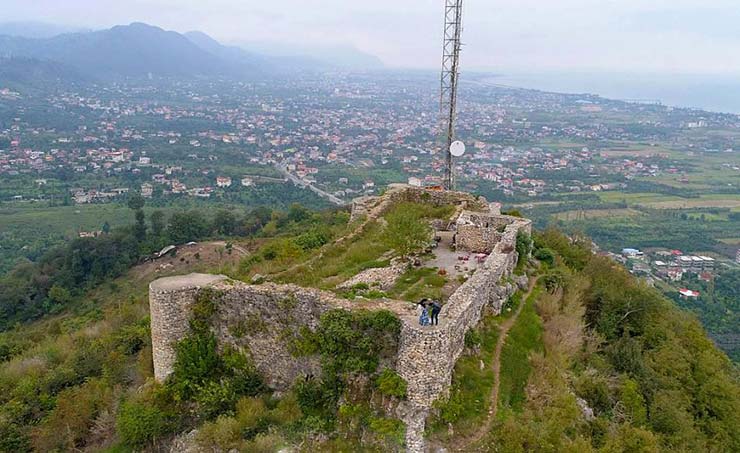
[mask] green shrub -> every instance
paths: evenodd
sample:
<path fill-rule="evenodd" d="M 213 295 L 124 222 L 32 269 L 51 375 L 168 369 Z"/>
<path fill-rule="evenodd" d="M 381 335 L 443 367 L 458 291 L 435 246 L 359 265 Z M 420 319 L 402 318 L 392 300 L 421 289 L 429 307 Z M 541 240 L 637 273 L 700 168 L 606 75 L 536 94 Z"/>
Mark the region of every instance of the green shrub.
<path fill-rule="evenodd" d="M 279 450 L 285 443 L 281 437 L 275 434 L 260 434 L 246 444 L 244 451 L 252 453 L 273 453 Z"/>
<path fill-rule="evenodd" d="M 477 347 L 481 345 L 482 340 L 481 336 L 478 330 L 474 328 L 470 328 L 466 333 L 464 339 L 464 343 L 466 347 L 472 349 Z"/>
<path fill-rule="evenodd" d="M 276 239 L 265 247 L 262 252 L 262 257 L 267 261 L 290 259 L 299 257 L 304 251 L 293 239 L 285 238 L 279 238 L 281 239 Z"/>
<path fill-rule="evenodd" d="M 222 354 L 218 354 L 216 338 L 209 328 L 210 318 L 215 311 L 215 300 L 218 294 L 212 291 L 201 291 L 194 306 L 191 321 L 191 333 L 175 346 L 176 356 L 173 373 L 168 379 L 168 388 L 172 390 L 176 400 L 182 401 L 191 400 L 197 403 L 199 414 L 207 419 L 232 411 L 237 400 L 242 396 L 253 396 L 265 392 L 267 388 L 257 370 L 245 355 L 231 348 L 225 348 Z"/>
<path fill-rule="evenodd" d="M 351 312 L 343 310 L 331 310 L 322 315 L 317 333 L 318 348 L 322 356 L 324 371 L 332 375 L 344 372 L 358 372 L 371 373 L 375 371 L 378 365 L 380 354 L 394 354 L 397 346 L 397 342 L 401 324 L 399 319 L 392 313 L 388 311 L 361 311 Z"/>
<path fill-rule="evenodd" d="M 241 431 L 244 438 L 249 439 L 253 438 L 259 434 L 267 431 L 272 423 L 272 418 L 265 402 L 262 398 L 250 397 L 246 397 L 239 400 L 236 406 L 236 419 L 238 420 Z"/>
<path fill-rule="evenodd" d="M 244 440 L 242 437 L 242 430 L 240 424 L 235 418 L 227 416 L 220 416 L 214 421 L 203 424 L 198 431 L 196 441 L 200 447 L 209 450 L 219 449 L 222 451 L 229 451 L 233 449 L 239 450 L 244 448 Z"/>
<path fill-rule="evenodd" d="M 534 257 L 538 260 L 546 264 L 551 267 L 555 265 L 555 253 L 552 249 L 546 248 L 537 248 L 534 253 Z"/>
<path fill-rule="evenodd" d="M 150 335 L 148 320 L 146 320 L 139 323 L 122 327 L 115 335 L 114 338 L 116 345 L 125 355 L 132 355 L 137 353 L 150 342 Z"/>
<path fill-rule="evenodd" d="M 516 239 L 516 250 L 518 254 L 518 260 L 516 268 L 516 271 L 519 272 L 523 270 L 532 249 L 532 240 L 530 236 L 525 232 L 520 230 L 517 234 Z"/>
<path fill-rule="evenodd" d="M 169 379 L 178 399 L 185 400 L 192 398 L 197 391 L 206 382 L 222 372 L 222 363 L 217 351 L 217 341 L 214 335 L 209 332 L 208 334 L 191 334 L 178 343 L 175 348 L 176 356 L 173 372 Z"/>
<path fill-rule="evenodd" d="M 329 239 L 328 235 L 324 231 L 315 230 L 303 234 L 299 236 L 295 239 L 296 244 L 303 250 L 306 251 L 319 248 L 328 243 Z"/>
<path fill-rule="evenodd" d="M 304 357 L 313 355 L 319 353 L 319 341 L 316 333 L 312 331 L 306 326 L 302 326 L 299 330 L 298 335 L 292 338 L 287 345 L 290 353 L 295 357 Z"/>
<path fill-rule="evenodd" d="M 362 298 L 363 297 L 367 299 L 380 299 L 387 298 L 387 294 L 381 290 L 373 289 L 362 294 Z"/>
<path fill-rule="evenodd" d="M 272 410 L 270 414 L 275 423 L 281 425 L 290 425 L 295 423 L 302 418 L 303 414 L 295 394 L 292 392 L 287 394 L 282 398 L 281 398 L 276 407 Z M 236 411 L 239 411 L 238 406 Z"/>
<path fill-rule="evenodd" d="M 404 440 L 406 428 L 405 424 L 400 420 L 392 418 L 378 417 L 371 417 L 369 425 L 372 431 L 385 438 L 399 445 L 404 445 Z"/>
<path fill-rule="evenodd" d="M 575 382 L 576 393 L 587 401 L 597 414 L 601 414 L 605 413 L 611 409 L 613 404 L 611 399 L 610 390 L 606 378 L 597 374 L 584 374 Z"/>
<path fill-rule="evenodd" d="M 294 389 L 298 404 L 302 413 L 308 417 L 317 417 L 323 419 L 330 419 L 334 417 L 335 402 L 338 397 L 338 392 L 331 392 L 329 388 L 325 388 L 317 379 L 310 378 L 298 383 Z"/>
<path fill-rule="evenodd" d="M 116 425 L 118 435 L 125 444 L 134 447 L 143 447 L 150 443 L 158 437 L 168 431 L 168 417 L 157 407 L 151 404 L 132 401 L 127 401 L 122 404 L 119 410 Z"/>
<path fill-rule="evenodd" d="M 405 398 L 407 393 L 407 382 L 393 370 L 386 368 L 376 379 L 376 385 L 379 391 L 383 394 L 400 398 Z"/>
<path fill-rule="evenodd" d="M 212 419 L 218 415 L 230 412 L 237 400 L 237 394 L 234 389 L 232 381 L 228 379 L 224 379 L 220 381 L 209 380 L 198 386 L 194 394 L 194 400 L 198 405 L 199 414 L 206 419 Z"/>

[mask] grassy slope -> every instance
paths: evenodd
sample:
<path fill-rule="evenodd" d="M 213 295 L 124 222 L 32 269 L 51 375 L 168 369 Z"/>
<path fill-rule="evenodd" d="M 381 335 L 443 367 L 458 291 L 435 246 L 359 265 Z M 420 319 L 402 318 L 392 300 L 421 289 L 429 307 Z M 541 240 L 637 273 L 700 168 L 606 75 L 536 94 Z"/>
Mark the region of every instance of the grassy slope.
<path fill-rule="evenodd" d="M 531 371 L 531 366 L 529 362 L 529 356 L 533 351 L 542 352 L 542 322 L 535 310 L 535 303 L 541 291 L 536 288 L 526 301 L 523 310 L 509 334 L 502 350 L 498 416 L 505 418 L 508 411 L 520 409 L 525 398 L 524 390 Z"/>

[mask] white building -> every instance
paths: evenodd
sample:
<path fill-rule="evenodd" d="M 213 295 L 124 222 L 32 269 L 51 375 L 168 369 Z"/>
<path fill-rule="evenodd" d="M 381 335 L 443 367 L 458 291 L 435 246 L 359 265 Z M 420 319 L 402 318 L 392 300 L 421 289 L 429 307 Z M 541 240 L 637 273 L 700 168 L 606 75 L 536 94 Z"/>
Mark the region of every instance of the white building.
<path fill-rule="evenodd" d="M 153 195 L 153 188 L 152 184 L 148 183 L 143 183 L 141 186 L 141 196 L 145 198 L 151 198 Z"/>
<path fill-rule="evenodd" d="M 232 184 L 232 179 L 229 177 L 224 177 L 220 176 L 216 178 L 216 183 L 217 187 L 223 188 L 227 188 L 231 186 Z"/>

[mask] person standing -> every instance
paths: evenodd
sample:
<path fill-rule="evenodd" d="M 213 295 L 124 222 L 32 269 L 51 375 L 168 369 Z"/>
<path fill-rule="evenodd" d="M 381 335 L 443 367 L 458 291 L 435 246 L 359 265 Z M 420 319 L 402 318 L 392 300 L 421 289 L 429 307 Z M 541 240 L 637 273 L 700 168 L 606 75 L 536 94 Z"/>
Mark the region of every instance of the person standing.
<path fill-rule="evenodd" d="M 429 311 L 427 303 L 427 299 L 423 299 L 418 303 L 419 321 L 420 326 L 427 326 L 430 324 Z"/>
<path fill-rule="evenodd" d="M 441 303 L 435 300 L 431 300 L 433 301 L 430 301 L 431 309 L 431 324 L 433 325 L 437 325 L 439 324 L 439 320 L 438 316 L 441 311 L 442 308 Z"/>

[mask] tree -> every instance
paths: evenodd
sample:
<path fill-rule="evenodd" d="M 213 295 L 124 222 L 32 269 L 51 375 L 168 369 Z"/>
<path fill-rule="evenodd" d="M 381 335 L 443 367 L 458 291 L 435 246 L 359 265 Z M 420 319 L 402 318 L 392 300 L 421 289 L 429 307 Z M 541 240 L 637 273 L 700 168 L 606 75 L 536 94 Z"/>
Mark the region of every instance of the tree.
<path fill-rule="evenodd" d="M 309 218 L 311 214 L 309 210 L 298 203 L 294 203 L 290 206 L 287 217 L 288 221 L 296 222 L 297 223 L 301 221 L 305 220 Z"/>
<path fill-rule="evenodd" d="M 259 223 L 260 227 L 266 225 L 272 218 L 272 210 L 266 207 L 262 206 L 254 209 L 250 214 L 251 217 L 255 217 Z"/>
<path fill-rule="evenodd" d="M 225 236 L 232 236 L 235 232 L 237 225 L 237 220 L 235 215 L 231 211 L 225 210 L 221 210 L 216 213 L 214 218 L 213 225 L 213 229 L 219 234 Z"/>
<path fill-rule="evenodd" d="M 135 211 L 143 209 L 145 205 L 145 200 L 139 193 L 134 193 L 129 196 L 128 203 L 127 203 L 129 208 Z"/>
<path fill-rule="evenodd" d="M 518 231 L 516 238 L 516 250 L 519 255 L 520 262 L 526 260 L 530 253 L 532 248 L 532 241 L 529 235 L 524 232 Z"/>
<path fill-rule="evenodd" d="M 56 305 L 64 305 L 69 303 L 72 299 L 70 292 L 66 289 L 58 285 L 54 285 L 49 291 L 48 296 L 50 302 Z"/>
<path fill-rule="evenodd" d="M 146 236 L 146 230 L 145 215 L 142 208 L 145 206 L 145 200 L 139 193 L 133 193 L 128 200 L 128 207 L 135 212 L 136 223 L 134 229 L 135 236 L 139 241 L 143 241 Z"/>
<path fill-rule="evenodd" d="M 142 241 L 146 238 L 146 233 L 147 229 L 146 224 L 144 211 L 141 209 L 135 211 L 135 216 L 136 222 L 134 228 L 134 233 L 137 240 Z"/>
<path fill-rule="evenodd" d="M 540 248 L 535 251 L 534 256 L 536 259 L 550 266 L 554 266 L 555 260 L 555 253 L 552 249 L 546 248 Z"/>
<path fill-rule="evenodd" d="M 272 210 L 265 207 L 258 207 L 250 212 L 244 219 L 239 226 L 236 232 L 241 235 L 248 235 L 257 233 L 261 229 L 271 221 L 272 217 Z"/>
<path fill-rule="evenodd" d="M 209 232 L 208 223 L 201 213 L 197 211 L 191 211 L 187 212 L 182 212 L 173 214 L 169 222 L 168 231 L 169 236 L 172 241 L 177 244 L 182 244 L 191 241 L 195 241 L 207 236 Z"/>
<path fill-rule="evenodd" d="M 404 259 L 411 253 L 421 248 L 430 239 L 430 228 L 417 211 L 412 209 L 396 209 L 386 216 L 387 225 L 383 234 L 383 240 L 387 246 L 393 249 Z"/>
<path fill-rule="evenodd" d="M 157 237 L 161 236 L 165 228 L 165 216 L 164 212 L 160 210 L 155 210 L 150 215 L 150 222 L 151 228 L 153 235 Z"/>
<path fill-rule="evenodd" d="M 102 227 L 102 232 L 105 234 L 109 234 L 111 229 L 110 224 L 106 221 L 105 221 Z"/>

